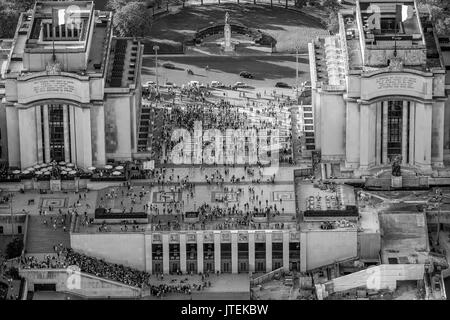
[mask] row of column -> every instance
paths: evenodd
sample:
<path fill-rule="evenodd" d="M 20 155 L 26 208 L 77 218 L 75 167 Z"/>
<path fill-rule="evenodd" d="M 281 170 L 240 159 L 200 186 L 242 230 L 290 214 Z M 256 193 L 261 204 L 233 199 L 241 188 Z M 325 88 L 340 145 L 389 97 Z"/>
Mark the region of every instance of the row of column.
<path fill-rule="evenodd" d="M 73 28 L 68 28 L 67 24 L 55 26 L 53 29 L 53 25 L 49 23 L 45 24 L 45 30 L 46 35 L 47 39 L 50 38 L 68 39 L 78 37 L 80 36 L 80 31 L 82 27 L 81 23 L 81 21 L 79 25 L 75 25 L 75 23 Z M 41 34 L 41 40 L 45 40 L 43 36 L 45 34 Z M 59 36 L 56 36 L 56 29 L 58 29 Z M 45 32 L 44 31 L 44 29 L 41 29 L 41 33 Z M 64 33 L 62 32 L 64 29 Z"/>
<path fill-rule="evenodd" d="M 231 236 L 231 273 L 238 273 L 238 233 L 232 231 Z M 221 236 L 220 232 L 214 232 L 214 272 L 221 271 Z M 162 234 L 163 273 L 168 274 L 170 271 L 169 244 L 169 234 Z M 145 240 L 145 258 L 146 272 L 153 273 L 152 248 L 152 239 L 151 235 L 146 235 Z M 204 273 L 203 238 L 203 233 L 197 234 L 197 273 Z M 180 254 L 180 271 L 184 273 L 188 270 L 186 263 L 187 258 L 186 249 L 186 234 L 179 234 Z M 249 271 L 254 273 L 255 269 L 255 233 L 248 233 Z M 272 233 L 265 233 L 266 272 L 272 271 Z M 283 233 L 283 266 L 285 270 L 289 271 L 289 233 Z"/>
<path fill-rule="evenodd" d="M 17 140 L 13 138 L 8 139 L 9 148 L 15 148 L 19 145 L 20 154 L 15 154 L 11 152 L 9 161 L 13 164 L 20 160 L 20 167 L 25 168 L 30 167 L 40 163 L 52 161 L 50 145 L 51 141 L 49 105 L 45 105 L 33 106 L 28 108 L 20 107 L 15 110 L 8 108 L 8 135 L 11 137 L 19 136 Z M 62 105 L 63 119 L 64 147 L 64 162 L 72 162 L 82 167 L 88 167 L 92 166 L 92 146 L 95 145 L 96 149 L 95 157 L 101 165 L 105 163 L 105 150 L 104 119 L 103 106 L 96 109 L 95 128 L 95 137 L 91 136 L 91 108 L 83 108 L 64 104 Z M 13 113 L 17 111 L 17 120 L 18 126 L 14 127 Z M 91 138 L 95 138 L 93 142 Z"/>
<path fill-rule="evenodd" d="M 50 143 L 51 139 L 50 135 L 49 114 L 49 105 L 39 105 L 34 107 L 18 109 L 18 115 L 20 147 L 20 164 L 22 168 L 30 167 L 38 163 L 48 162 L 51 160 Z M 69 128 L 68 105 L 63 105 L 64 144 L 65 156 L 65 162 L 71 162 Z"/>
<path fill-rule="evenodd" d="M 388 101 L 377 103 L 377 135 L 381 143 L 377 145 L 376 160 L 376 164 L 389 164 L 388 153 L 388 143 L 389 131 L 388 126 L 389 118 L 388 120 L 389 106 Z M 414 153 L 408 153 L 408 146 L 414 146 L 414 134 L 408 134 L 408 123 L 414 127 L 414 113 L 415 109 L 412 102 L 408 109 L 408 101 L 402 101 L 402 117 L 401 128 L 402 132 L 401 135 L 402 149 L 401 153 L 403 165 L 408 164 L 413 164 L 413 157 Z M 378 132 L 382 126 L 382 133 Z M 382 154 L 380 151 L 380 145 L 381 147 Z"/>
<path fill-rule="evenodd" d="M 376 165 L 388 164 L 388 101 L 379 102 L 371 105 L 360 104 L 348 100 L 346 111 L 346 167 L 351 168 L 360 168 L 364 170 Z M 444 127 L 444 117 L 445 103 L 437 101 L 431 104 L 403 101 L 401 136 L 402 140 L 402 148 L 401 152 L 403 164 L 415 165 L 426 170 L 431 169 L 431 165 L 442 166 L 443 162 Z"/>

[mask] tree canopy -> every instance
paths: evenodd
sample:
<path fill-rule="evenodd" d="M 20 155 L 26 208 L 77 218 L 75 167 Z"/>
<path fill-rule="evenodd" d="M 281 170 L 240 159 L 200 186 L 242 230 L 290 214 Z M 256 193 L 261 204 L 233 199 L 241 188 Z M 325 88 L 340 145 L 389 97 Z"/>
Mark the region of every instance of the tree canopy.
<path fill-rule="evenodd" d="M 114 11 L 113 23 L 116 36 L 129 37 L 142 37 L 148 35 L 151 29 L 152 16 L 151 9 L 155 2 L 151 0 L 130 1 L 124 0 L 109 0 L 107 6 L 110 10 Z"/>
<path fill-rule="evenodd" d="M 23 247 L 23 242 L 21 238 L 17 237 L 7 244 L 6 251 L 6 258 L 9 259 L 15 258 L 21 255 Z"/>
<path fill-rule="evenodd" d="M 446 0 L 418 0 L 418 5 L 420 9 L 427 11 L 431 14 L 431 18 L 433 21 L 438 34 L 443 35 L 450 35 L 450 1 Z"/>
<path fill-rule="evenodd" d="M 12 38 L 16 29 L 20 13 L 31 9 L 34 4 L 35 0 L 0 0 L 0 38 Z"/>

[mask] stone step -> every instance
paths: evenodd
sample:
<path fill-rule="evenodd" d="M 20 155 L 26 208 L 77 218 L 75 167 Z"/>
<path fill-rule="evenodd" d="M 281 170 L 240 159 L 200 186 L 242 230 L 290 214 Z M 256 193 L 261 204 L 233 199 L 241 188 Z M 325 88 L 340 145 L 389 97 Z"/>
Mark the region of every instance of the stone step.
<path fill-rule="evenodd" d="M 63 231 L 63 226 L 59 223 L 55 231 L 50 224 L 50 217 L 55 218 L 59 216 L 55 214 L 56 215 L 36 216 L 30 215 L 28 223 L 27 236 L 25 251 L 27 254 L 46 253 L 50 253 L 54 252 L 53 246 L 62 243 L 64 247 L 70 247 L 70 236 L 69 232 L 70 226 L 70 222 L 66 218 L 66 232 Z M 44 220 L 47 220 L 47 225 L 44 225 Z"/>

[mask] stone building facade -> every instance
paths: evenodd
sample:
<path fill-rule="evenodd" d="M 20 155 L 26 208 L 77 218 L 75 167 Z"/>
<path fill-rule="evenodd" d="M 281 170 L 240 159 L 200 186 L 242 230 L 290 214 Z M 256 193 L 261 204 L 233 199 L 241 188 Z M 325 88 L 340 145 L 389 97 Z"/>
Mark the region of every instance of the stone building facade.
<path fill-rule="evenodd" d="M 309 45 L 309 49 L 315 119 L 316 150 L 320 151 L 327 177 L 332 165 L 339 165 L 341 172 L 350 176 L 368 175 L 381 168 L 390 166 L 395 161 L 401 162 L 402 168 L 426 174 L 430 174 L 444 165 L 444 160 L 449 154 L 450 105 L 446 89 L 446 66 L 437 35 L 427 13 L 420 12 L 415 1 L 383 0 L 356 0 L 356 7 L 339 11 L 339 34 L 318 39 Z M 402 7 L 408 10 L 400 22 L 398 12 Z"/>
<path fill-rule="evenodd" d="M 112 32 L 112 13 L 95 10 L 93 1 L 66 1 L 62 2 L 37 2 L 32 12 L 21 14 L 5 67 L 4 82 L 4 96 L 1 101 L 0 114 L 4 114 L 6 137 L 2 137 L 2 141 L 7 140 L 7 161 L 10 166 L 24 169 L 37 164 L 55 161 L 70 162 L 85 168 L 95 165 L 104 165 L 108 159 L 123 160 L 131 160 L 136 150 L 136 127 L 141 97 L 140 70 L 143 48 L 139 41 L 132 39 L 114 38 Z M 63 16 L 69 13 L 72 20 L 64 20 L 55 24 L 54 14 L 55 10 Z"/>

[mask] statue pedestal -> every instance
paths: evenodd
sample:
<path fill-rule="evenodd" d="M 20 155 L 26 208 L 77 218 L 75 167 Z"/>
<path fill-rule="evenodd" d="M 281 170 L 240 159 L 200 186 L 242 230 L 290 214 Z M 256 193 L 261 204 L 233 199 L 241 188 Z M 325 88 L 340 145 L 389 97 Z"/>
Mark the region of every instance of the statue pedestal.
<path fill-rule="evenodd" d="M 391 179 L 391 187 L 394 188 L 402 188 L 402 176 L 392 176 Z"/>
<path fill-rule="evenodd" d="M 230 52 L 234 51 L 234 47 L 231 42 L 231 27 L 229 24 L 225 24 L 224 29 L 224 51 L 226 52 Z"/>

